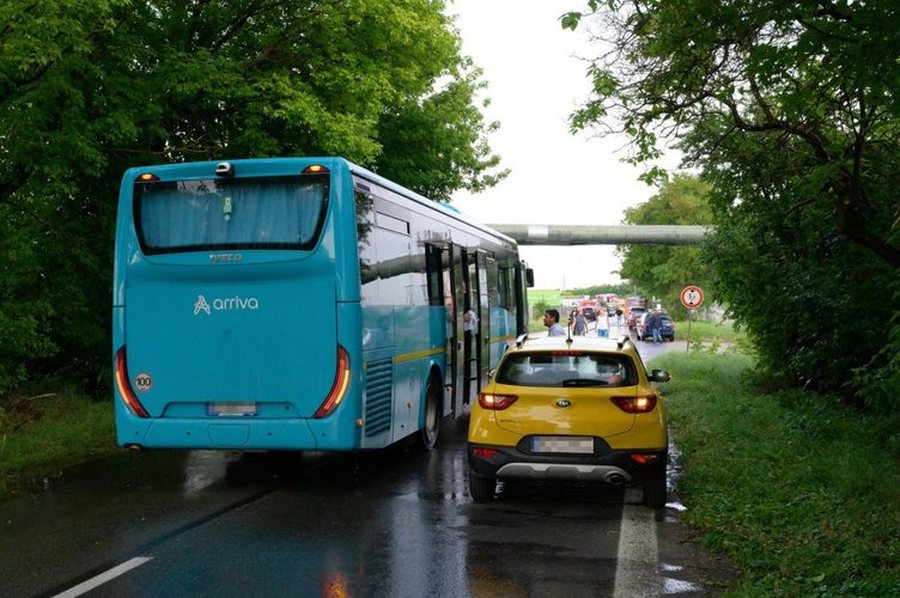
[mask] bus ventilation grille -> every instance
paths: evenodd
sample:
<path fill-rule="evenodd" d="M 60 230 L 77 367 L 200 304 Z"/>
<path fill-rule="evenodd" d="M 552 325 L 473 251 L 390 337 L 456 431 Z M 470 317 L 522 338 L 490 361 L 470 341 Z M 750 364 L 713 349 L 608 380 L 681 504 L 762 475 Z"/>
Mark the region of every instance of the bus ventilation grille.
<path fill-rule="evenodd" d="M 389 358 L 368 362 L 366 370 L 366 381 L 365 436 L 370 437 L 388 431 L 391 425 L 392 393 L 392 360 Z"/>

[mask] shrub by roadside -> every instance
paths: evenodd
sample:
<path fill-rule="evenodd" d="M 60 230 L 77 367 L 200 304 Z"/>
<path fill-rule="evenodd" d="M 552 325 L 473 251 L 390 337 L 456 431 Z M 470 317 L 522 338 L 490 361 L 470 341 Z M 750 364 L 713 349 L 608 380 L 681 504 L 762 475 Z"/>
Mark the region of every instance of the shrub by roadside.
<path fill-rule="evenodd" d="M 739 596 L 779 595 L 876 596 L 900 595 L 900 438 L 898 420 L 863 416 L 842 406 L 839 400 L 796 391 L 765 394 L 753 388 L 748 375 L 753 364 L 747 356 L 700 353 L 669 353 L 654 360 L 652 365 L 670 370 L 674 379 L 665 387 L 673 436 L 680 449 L 684 468 L 678 490 L 687 510 L 683 521 L 703 531 L 705 546 L 727 553 L 743 571 L 741 585 L 732 592 Z"/>

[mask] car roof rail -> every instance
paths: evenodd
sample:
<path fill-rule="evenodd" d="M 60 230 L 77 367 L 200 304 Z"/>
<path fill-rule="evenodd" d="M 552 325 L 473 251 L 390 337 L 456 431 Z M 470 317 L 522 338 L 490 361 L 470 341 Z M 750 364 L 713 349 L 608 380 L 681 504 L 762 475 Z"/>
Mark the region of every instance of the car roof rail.
<path fill-rule="evenodd" d="M 626 335 L 621 336 L 617 341 L 617 345 L 618 349 L 622 349 L 626 343 L 630 342 L 631 340 L 630 336 Z"/>

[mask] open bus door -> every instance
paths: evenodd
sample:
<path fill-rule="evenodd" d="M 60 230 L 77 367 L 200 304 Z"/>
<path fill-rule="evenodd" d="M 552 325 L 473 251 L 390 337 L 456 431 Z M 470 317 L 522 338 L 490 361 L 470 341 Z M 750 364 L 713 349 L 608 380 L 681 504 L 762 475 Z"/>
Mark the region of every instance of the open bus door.
<path fill-rule="evenodd" d="M 449 315 L 453 335 L 448 337 L 450 363 L 446 369 L 451 391 L 454 417 L 461 415 L 465 405 L 469 404 L 480 388 L 479 384 L 481 357 L 479 349 L 481 319 L 478 254 L 458 245 L 451 245 L 449 249 L 448 270 L 444 273 L 449 282 L 446 286 L 449 291 L 448 302 L 452 307 L 453 313 Z M 467 331 L 465 314 L 471 310 L 476 316 L 474 330 Z"/>
<path fill-rule="evenodd" d="M 495 289 L 497 285 L 497 262 L 482 251 L 478 251 L 476 258 L 477 279 L 476 290 L 477 299 L 475 310 L 478 316 L 477 357 L 477 367 L 475 371 L 475 393 L 479 392 L 482 385 L 486 383 L 491 361 L 491 349 L 490 302 L 490 289 Z"/>
<path fill-rule="evenodd" d="M 517 326 L 517 335 L 528 333 L 528 326 L 531 316 L 529 312 L 530 307 L 527 298 L 527 288 L 534 287 L 534 279 L 533 270 L 527 267 L 526 262 L 520 262 L 516 265 L 514 278 L 515 294 L 515 302 Z"/>
<path fill-rule="evenodd" d="M 464 314 L 469 305 L 467 297 L 467 257 L 463 247 L 451 243 L 445 250 L 447 254 L 444 261 L 444 288 L 448 322 L 447 345 L 447 365 L 445 369 L 445 385 L 449 390 L 451 411 L 454 417 L 461 416 L 467 397 L 465 392 L 467 375 L 466 370 L 467 360 L 464 325 Z"/>

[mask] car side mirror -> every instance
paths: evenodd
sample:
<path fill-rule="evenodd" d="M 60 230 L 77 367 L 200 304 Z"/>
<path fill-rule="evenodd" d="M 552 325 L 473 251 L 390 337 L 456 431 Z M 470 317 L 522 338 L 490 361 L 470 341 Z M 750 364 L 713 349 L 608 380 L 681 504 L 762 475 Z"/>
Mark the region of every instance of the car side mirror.
<path fill-rule="evenodd" d="M 659 369 L 653 369 L 650 376 L 650 380 L 654 382 L 667 382 L 671 380 L 671 375 L 667 371 Z"/>
<path fill-rule="evenodd" d="M 489 380 L 493 380 L 493 379 L 496 374 L 496 368 L 495 369 L 491 369 L 488 373 L 487 376 Z"/>

